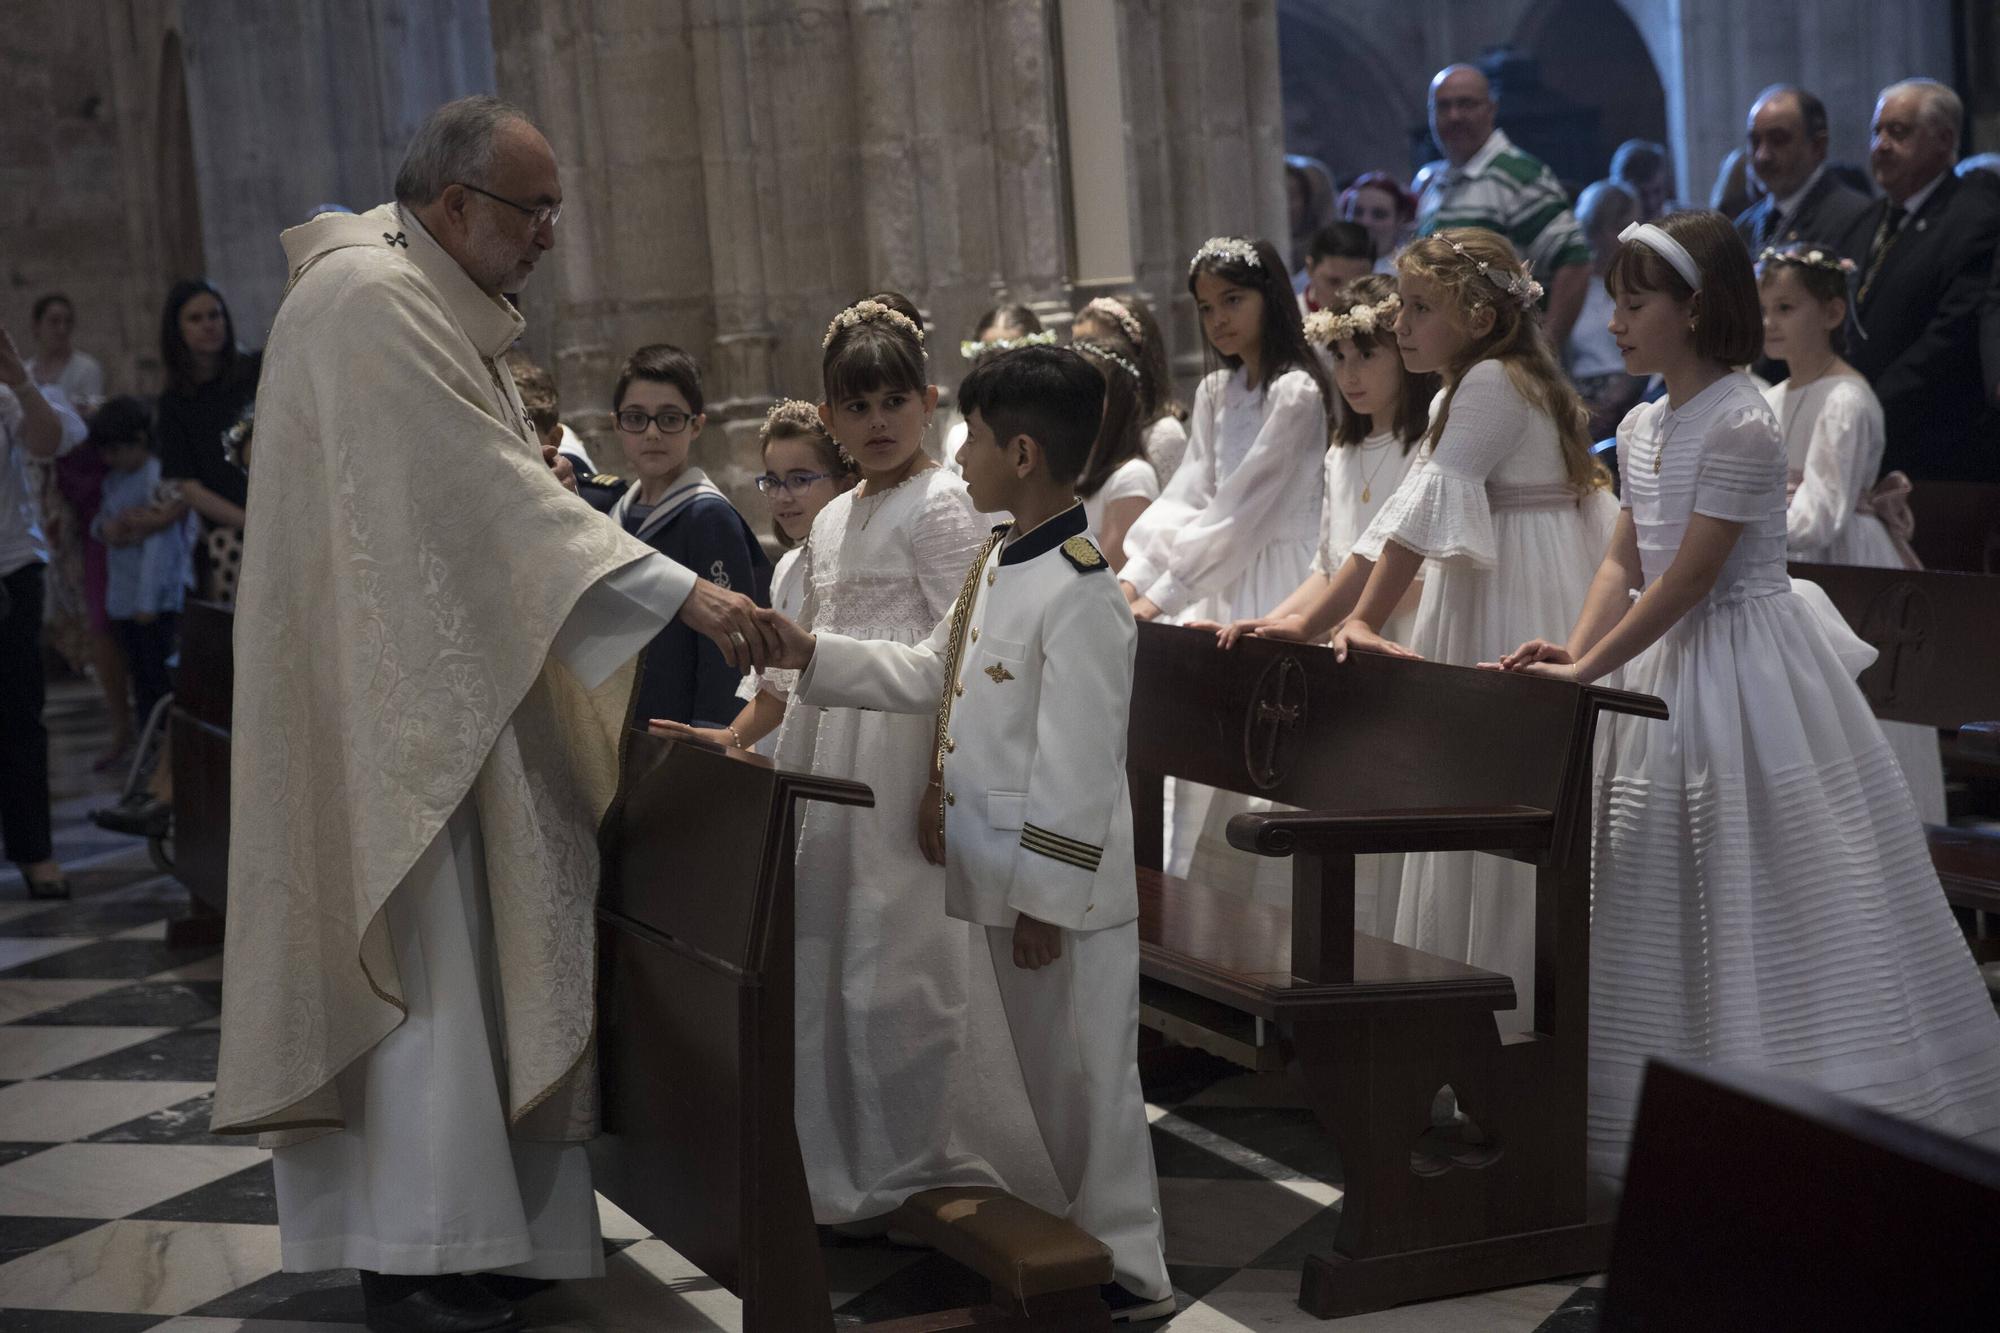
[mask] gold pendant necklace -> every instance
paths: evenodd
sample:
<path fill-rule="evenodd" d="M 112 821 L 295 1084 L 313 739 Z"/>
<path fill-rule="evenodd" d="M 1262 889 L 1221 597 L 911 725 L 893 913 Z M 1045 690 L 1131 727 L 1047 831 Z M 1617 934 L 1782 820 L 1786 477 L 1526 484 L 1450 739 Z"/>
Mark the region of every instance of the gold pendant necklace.
<path fill-rule="evenodd" d="M 1370 503 L 1372 499 L 1372 481 L 1380 472 L 1385 465 L 1394 442 L 1393 437 L 1378 448 L 1383 452 L 1383 457 L 1377 461 L 1375 468 L 1364 476 L 1364 486 L 1361 499 L 1364 504 Z M 1365 451 L 1366 446 L 1364 441 L 1363 447 Z"/>

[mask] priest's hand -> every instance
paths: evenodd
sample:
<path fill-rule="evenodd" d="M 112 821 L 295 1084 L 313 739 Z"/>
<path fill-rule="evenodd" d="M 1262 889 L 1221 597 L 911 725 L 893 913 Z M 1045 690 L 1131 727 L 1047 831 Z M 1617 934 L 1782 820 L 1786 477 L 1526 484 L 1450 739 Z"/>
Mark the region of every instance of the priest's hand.
<path fill-rule="evenodd" d="M 782 614 L 774 610 L 759 611 L 759 618 L 775 637 L 776 646 L 770 666 L 780 669 L 804 670 L 810 665 L 817 643 L 813 635 Z"/>
<path fill-rule="evenodd" d="M 560 453 L 556 446 L 543 445 L 542 450 L 545 461 L 554 473 L 558 481 L 574 495 L 580 491 L 572 462 Z"/>
<path fill-rule="evenodd" d="M 697 579 L 676 618 L 715 643 L 733 669 L 741 671 L 774 666 L 780 643 L 776 632 L 762 620 L 760 610 L 749 597 L 721 588 L 705 579 Z"/>
<path fill-rule="evenodd" d="M 1017 968 L 1035 970 L 1059 960 L 1062 953 L 1062 928 L 1019 913 L 1013 932 L 1013 960 Z"/>

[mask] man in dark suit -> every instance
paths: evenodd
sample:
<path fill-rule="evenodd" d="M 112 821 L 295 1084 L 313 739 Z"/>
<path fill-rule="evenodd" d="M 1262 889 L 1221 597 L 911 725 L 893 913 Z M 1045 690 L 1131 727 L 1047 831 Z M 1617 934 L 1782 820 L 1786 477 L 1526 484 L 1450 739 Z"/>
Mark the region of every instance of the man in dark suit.
<path fill-rule="evenodd" d="M 1980 358 L 1980 319 L 1992 279 L 1996 240 L 2000 235 L 2000 192 L 1984 172 L 1961 179 L 1953 173 L 1963 104 L 1951 89 L 1930 79 L 1913 79 L 1885 88 L 1876 105 L 1871 138 L 1871 171 L 1886 196 L 1868 214 L 1873 233 L 1861 266 L 1857 306 L 1862 337 L 1847 358 L 1872 384 L 1883 407 L 1887 442 L 1883 470 L 1904 470 L 1915 480 L 2000 480 L 2000 434 L 1983 379 Z"/>
<path fill-rule="evenodd" d="M 1859 263 L 1869 238 L 1867 216 L 1872 206 L 1871 198 L 1839 181 L 1827 171 L 1828 119 L 1824 104 L 1812 93 L 1791 85 L 1776 85 L 1761 92 L 1750 111 L 1746 134 L 1750 170 L 1765 196 L 1736 218 L 1736 225 L 1754 259 L 1765 247 L 1780 247 L 1798 242 L 1817 243 Z"/>

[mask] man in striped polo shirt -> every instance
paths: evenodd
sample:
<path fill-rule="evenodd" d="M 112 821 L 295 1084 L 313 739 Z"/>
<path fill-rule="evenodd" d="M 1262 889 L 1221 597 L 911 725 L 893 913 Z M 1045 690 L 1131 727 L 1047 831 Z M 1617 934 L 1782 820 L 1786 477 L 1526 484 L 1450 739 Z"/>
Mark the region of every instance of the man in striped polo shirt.
<path fill-rule="evenodd" d="M 1457 63 L 1438 72 L 1429 88 L 1429 115 L 1433 136 L 1447 157 L 1447 168 L 1433 173 L 1420 194 L 1417 224 L 1418 236 L 1453 227 L 1482 227 L 1506 236 L 1546 289 L 1544 325 L 1556 348 L 1564 346 L 1581 307 L 1589 279 L 1590 252 L 1570 210 L 1570 200 L 1552 171 L 1540 160 L 1518 149 L 1495 124 L 1495 103 L 1487 76 L 1472 66 Z"/>

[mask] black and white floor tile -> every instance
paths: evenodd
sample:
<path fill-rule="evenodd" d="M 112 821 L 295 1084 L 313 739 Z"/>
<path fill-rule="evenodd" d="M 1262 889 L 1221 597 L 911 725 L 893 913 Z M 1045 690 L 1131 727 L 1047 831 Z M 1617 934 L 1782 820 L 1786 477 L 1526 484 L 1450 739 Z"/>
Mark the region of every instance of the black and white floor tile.
<path fill-rule="evenodd" d="M 11 869 L 0 871 L 0 1333 L 104 1333 L 155 1328 L 193 1333 L 353 1333 L 363 1316 L 352 1273 L 283 1274 L 267 1153 L 206 1131 L 217 1049 L 221 978 L 219 950 L 169 948 L 165 921 L 186 910 L 185 892 L 153 868 L 141 843 L 96 831 L 84 814 L 110 797 L 88 762 L 103 741 L 87 691 L 61 686 L 51 694 L 59 852 L 76 894 L 65 904 L 31 903 Z M 1580 1277 L 1321 1323 L 1295 1307 L 1300 1258 L 1327 1245 L 1340 1196 L 1338 1162 L 1281 1075 L 1248 1075 L 1183 1051 L 1146 1068 L 1170 1262 L 1182 1310 L 1152 1327 L 1186 1333 L 1321 1329 L 1334 1333 L 1590 1333 L 1598 1287 Z M 523 1306 L 531 1328 L 667 1332 L 739 1328 L 738 1302 L 624 1213 L 602 1204 L 609 1270 L 604 1281 L 564 1284 Z M 842 1324 L 953 1305 L 952 1293 L 977 1291 L 968 1273 L 936 1255 L 879 1244 L 835 1243 L 826 1251 Z"/>

